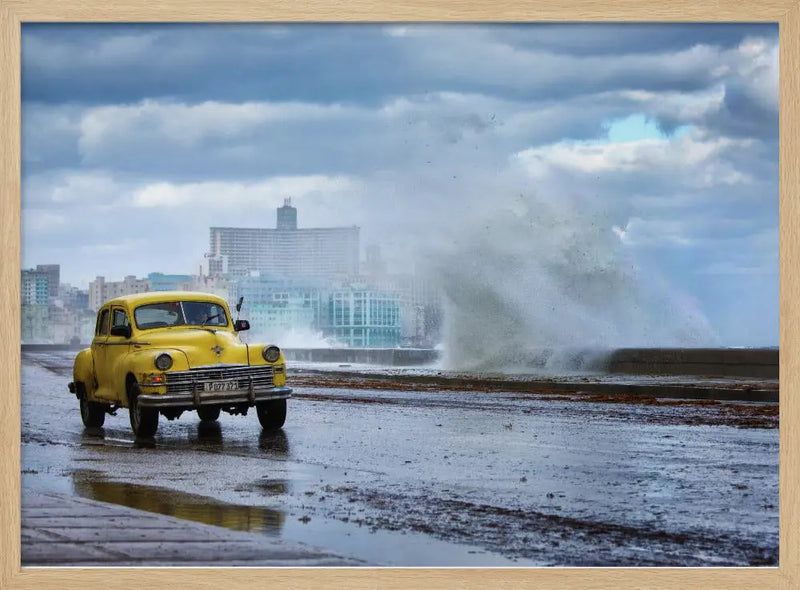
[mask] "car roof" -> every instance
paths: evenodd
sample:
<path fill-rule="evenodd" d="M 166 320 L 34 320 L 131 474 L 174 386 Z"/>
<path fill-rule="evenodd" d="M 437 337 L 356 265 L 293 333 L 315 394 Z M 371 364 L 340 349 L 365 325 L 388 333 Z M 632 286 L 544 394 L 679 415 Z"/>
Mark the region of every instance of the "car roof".
<path fill-rule="evenodd" d="M 226 305 L 226 301 L 221 297 L 217 295 L 209 293 L 188 291 L 154 291 L 149 292 L 127 295 L 114 298 L 105 302 L 104 306 L 111 304 L 118 304 L 130 306 L 137 306 L 142 304 L 164 302 L 179 301 L 208 301 L 220 304 Z"/>

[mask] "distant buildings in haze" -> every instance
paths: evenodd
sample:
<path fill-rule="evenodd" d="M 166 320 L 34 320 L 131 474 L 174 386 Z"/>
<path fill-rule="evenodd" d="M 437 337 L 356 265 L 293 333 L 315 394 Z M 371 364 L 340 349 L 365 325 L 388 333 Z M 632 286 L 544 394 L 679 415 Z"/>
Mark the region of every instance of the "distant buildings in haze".
<path fill-rule="evenodd" d="M 274 276 L 251 276 L 240 278 L 231 284 L 232 301 L 244 296 L 246 303 L 242 317 L 248 319 L 254 333 L 269 335 L 293 331 L 318 334 L 326 341 L 350 347 L 391 348 L 401 345 L 400 301 L 402 296 L 397 292 L 381 290 L 368 284 L 346 281 L 332 281 L 319 278 L 278 277 Z"/>
<path fill-rule="evenodd" d="M 59 283 L 60 277 L 60 265 L 56 264 L 39 265 L 34 269 L 25 269 L 21 271 L 21 339 L 23 343 L 34 342 L 56 343 L 85 342 L 90 339 L 94 319 L 92 312 L 88 310 L 88 293 Z"/>
<path fill-rule="evenodd" d="M 106 281 L 104 276 L 99 276 L 93 281 L 89 283 L 89 308 L 95 312 L 107 300 L 126 295 L 146 292 L 150 290 L 150 282 L 146 279 L 138 279 L 132 275 L 128 275 L 121 281 L 116 282 L 112 281 Z"/>
<path fill-rule="evenodd" d="M 297 211 L 288 198 L 278 210 L 275 229 L 216 227 L 209 228 L 210 248 L 195 276 L 150 272 L 145 279 L 130 275 L 119 281 L 110 281 L 100 275 L 90 282 L 86 291 L 59 283 L 60 266 L 56 264 L 39 265 L 34 269 L 22 270 L 22 342 L 90 342 L 93 336 L 94 313 L 107 300 L 124 295 L 153 291 L 196 290 L 218 294 L 232 303 L 242 296 L 246 299 L 241 318 L 250 321 L 252 337 L 278 340 L 291 331 L 317 335 L 329 344 L 349 347 L 390 348 L 401 346 L 429 347 L 436 343 L 440 334 L 441 306 L 438 294 L 427 281 L 412 275 L 394 275 L 387 272 L 378 246 L 367 247 L 363 274 L 360 267 L 360 230 L 357 226 L 324 228 L 298 228 Z"/>

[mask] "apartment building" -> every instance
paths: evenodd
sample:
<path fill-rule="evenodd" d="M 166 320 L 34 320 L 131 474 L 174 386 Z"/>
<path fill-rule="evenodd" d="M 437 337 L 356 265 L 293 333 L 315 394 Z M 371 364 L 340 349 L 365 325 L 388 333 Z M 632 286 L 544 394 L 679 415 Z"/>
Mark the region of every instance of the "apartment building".
<path fill-rule="evenodd" d="M 287 198 L 283 207 L 278 208 L 276 228 L 252 228 L 210 227 L 209 252 L 206 256 L 208 273 L 214 275 L 244 276 L 253 271 L 280 276 L 341 277 L 357 275 L 359 269 L 360 247 L 360 230 L 357 226 L 322 228 L 297 228 L 297 211 Z"/>
<path fill-rule="evenodd" d="M 50 278 L 48 273 L 36 270 L 21 270 L 21 301 L 22 305 L 48 305 L 50 294 Z"/>

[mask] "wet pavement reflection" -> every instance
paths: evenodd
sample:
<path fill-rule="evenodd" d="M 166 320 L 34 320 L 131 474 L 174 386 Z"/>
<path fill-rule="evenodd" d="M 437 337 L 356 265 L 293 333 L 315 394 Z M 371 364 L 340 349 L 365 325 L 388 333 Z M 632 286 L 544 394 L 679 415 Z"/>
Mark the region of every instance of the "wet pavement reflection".
<path fill-rule="evenodd" d="M 278 535 L 286 520 L 286 514 L 281 511 L 262 507 L 235 505 L 220 502 L 205 496 L 158 487 L 152 487 L 139 484 L 108 481 L 98 477 L 96 472 L 79 470 L 72 473 L 73 490 L 78 496 L 103 502 L 116 504 L 132 508 L 235 530 Z M 285 490 L 287 486 L 287 482 L 274 482 Z"/>

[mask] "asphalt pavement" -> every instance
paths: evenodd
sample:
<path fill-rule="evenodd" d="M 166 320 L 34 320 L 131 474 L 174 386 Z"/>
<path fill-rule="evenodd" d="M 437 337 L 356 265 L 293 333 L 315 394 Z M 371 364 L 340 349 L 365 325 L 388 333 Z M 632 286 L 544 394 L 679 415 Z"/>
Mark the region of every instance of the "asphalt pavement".
<path fill-rule="evenodd" d="M 426 567 L 553 566 L 775 566 L 778 558 L 778 404 L 661 398 L 656 392 L 661 380 L 638 378 L 632 381 L 650 395 L 631 395 L 611 389 L 607 393 L 585 391 L 583 377 L 572 378 L 573 388 L 527 391 L 540 385 L 523 379 L 443 380 L 428 371 L 363 370 L 350 366 L 331 372 L 298 366 L 290 375 L 295 392 L 283 430 L 263 434 L 255 416 L 221 416 L 218 422 L 204 424 L 191 412 L 174 421 L 162 419 L 156 438 L 143 442 L 132 436 L 126 410 L 107 418 L 103 428 L 84 429 L 75 398 L 65 388 L 71 377 L 72 353 L 24 353 L 22 371 L 22 426 L 23 565 L 316 565 L 349 564 Z M 746 381 L 713 385 L 749 393 L 762 384 Z M 688 388 L 700 380 L 669 380 Z"/>

